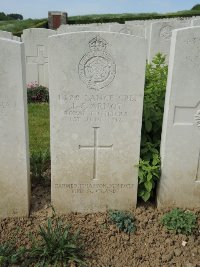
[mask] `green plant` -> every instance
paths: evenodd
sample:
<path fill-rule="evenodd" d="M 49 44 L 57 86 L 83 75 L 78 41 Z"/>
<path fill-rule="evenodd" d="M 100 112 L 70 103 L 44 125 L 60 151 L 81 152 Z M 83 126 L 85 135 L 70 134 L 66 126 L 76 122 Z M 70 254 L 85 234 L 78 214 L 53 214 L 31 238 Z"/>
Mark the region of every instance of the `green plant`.
<path fill-rule="evenodd" d="M 162 123 L 164 107 L 165 96 L 167 79 L 168 71 L 168 67 L 165 62 L 165 56 L 158 53 L 154 58 L 151 64 L 147 64 L 146 71 L 146 75 L 144 95 L 143 123 L 142 132 L 142 141 L 143 143 L 147 142 L 156 143 L 161 140 L 160 139 L 162 127 Z"/>
<path fill-rule="evenodd" d="M 161 222 L 168 230 L 171 230 L 175 232 L 176 233 L 186 234 L 186 235 L 190 234 L 194 231 L 197 226 L 197 216 L 193 213 L 189 211 L 185 211 L 177 208 L 175 209 L 174 209 L 168 213 L 167 213 L 162 217 Z"/>
<path fill-rule="evenodd" d="M 40 103 L 49 102 L 49 93 L 47 88 L 43 86 L 39 85 L 36 83 L 29 83 L 27 87 L 27 95 L 28 103 Z"/>
<path fill-rule="evenodd" d="M 130 213 L 122 211 L 115 211 L 111 210 L 110 212 L 109 210 L 109 218 L 112 223 L 116 224 L 116 225 L 119 229 L 119 230 L 129 234 L 132 233 L 134 233 L 136 230 L 135 221 L 134 217 Z"/>
<path fill-rule="evenodd" d="M 151 162 L 147 160 L 140 160 L 139 165 L 139 173 L 138 192 L 138 197 L 140 197 L 146 202 L 153 194 L 157 180 L 159 180 L 160 174 L 160 156 L 158 155 L 158 151 L 156 150 L 157 151 L 154 155 L 153 153 L 153 159 Z"/>
<path fill-rule="evenodd" d="M 16 249 L 16 247 L 13 241 L 12 241 L 1 244 L 0 245 L 0 265 L 1 267 L 5 267 L 9 266 L 13 264 L 19 264 L 21 262 L 23 254 L 24 254 L 25 250 L 23 247 L 18 249 Z"/>
<path fill-rule="evenodd" d="M 65 226 L 60 219 L 49 219 L 46 227 L 40 226 L 38 234 L 40 237 L 39 241 L 33 238 L 31 248 L 27 252 L 27 257 L 26 264 L 36 264 L 33 266 L 69 266 L 67 265 L 69 262 L 73 262 L 79 265 L 85 265 L 83 259 L 84 255 L 83 250 L 83 246 L 79 244 L 79 234 L 78 232 L 74 234 L 71 231 L 69 225 Z"/>
<path fill-rule="evenodd" d="M 165 57 L 159 53 L 154 58 L 151 64 L 147 64 L 146 71 L 146 75 L 144 95 L 144 106 L 143 110 L 142 131 L 140 159 L 139 167 L 138 196 L 139 197 L 146 201 L 154 195 L 157 180 L 159 179 L 160 173 L 160 157 L 159 155 L 162 126 L 162 121 L 163 117 L 165 96 L 166 86 L 167 80 L 168 68 L 165 62 Z"/>
<path fill-rule="evenodd" d="M 47 151 L 41 152 L 42 151 L 37 152 L 33 152 L 31 155 L 30 162 L 30 168 L 32 176 L 37 180 L 41 180 L 42 178 L 46 178 L 45 173 L 49 167 L 50 165 L 50 153 L 48 149 Z"/>

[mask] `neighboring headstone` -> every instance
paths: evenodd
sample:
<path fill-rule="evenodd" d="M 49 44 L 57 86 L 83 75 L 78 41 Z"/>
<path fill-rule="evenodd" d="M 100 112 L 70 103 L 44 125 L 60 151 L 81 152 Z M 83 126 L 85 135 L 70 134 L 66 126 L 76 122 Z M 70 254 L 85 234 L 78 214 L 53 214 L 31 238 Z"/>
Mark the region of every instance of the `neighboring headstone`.
<path fill-rule="evenodd" d="M 200 87 L 199 89 L 200 81 L 200 27 L 193 27 L 173 31 L 170 55 L 168 84 L 167 87 L 163 125 L 161 149 L 162 174 L 159 187 L 157 199 L 159 208 L 165 207 L 200 208 Z"/>
<path fill-rule="evenodd" d="M 110 27 L 110 31 L 112 32 L 116 32 L 120 33 L 129 34 L 141 37 L 145 37 L 145 26 L 141 25 L 129 25 L 123 24 L 120 24 L 116 25 L 111 25 Z"/>
<path fill-rule="evenodd" d="M 57 30 L 57 34 L 68 33 L 74 32 L 91 31 L 109 31 L 110 29 L 110 25 L 108 24 L 105 24 L 101 25 L 82 25 L 84 26 L 79 25 L 79 26 L 74 25 L 68 26 L 70 25 L 61 25 Z"/>
<path fill-rule="evenodd" d="M 49 56 L 50 84 L 51 149 L 52 203 L 56 210 L 61 213 L 72 211 L 84 212 L 93 211 L 104 211 L 108 209 L 130 209 L 136 207 L 137 195 L 138 169 L 142 116 L 145 67 L 145 39 L 125 34 L 100 32 L 80 32 L 50 37 Z"/>
<path fill-rule="evenodd" d="M 151 24 L 150 35 L 149 47 L 148 58 L 148 62 L 151 62 L 153 58 L 157 53 L 161 53 L 165 55 L 166 55 L 166 59 L 168 64 L 170 46 L 171 40 L 172 30 L 180 28 L 189 27 L 191 22 L 187 20 L 183 21 L 172 20 L 170 21 L 155 22 Z"/>
<path fill-rule="evenodd" d="M 40 85 L 42 85 L 48 87 L 48 83 L 49 79 L 48 74 L 48 37 L 52 35 L 56 34 L 56 31 L 45 29 L 39 29 L 34 28 L 30 29 L 27 29 L 23 31 L 22 40 L 23 41 L 25 45 L 26 67 L 26 80 L 27 84 L 34 82 L 35 83 L 36 82 Z"/>
<path fill-rule="evenodd" d="M 196 19 L 193 19 L 191 22 L 191 26 L 200 26 L 200 18 Z"/>
<path fill-rule="evenodd" d="M 12 39 L 16 41 L 21 42 L 21 38 L 17 36 L 13 36 L 13 38 Z"/>
<path fill-rule="evenodd" d="M 129 21 L 125 21 L 125 24 L 128 25 L 145 25 L 146 23 L 146 21 L 144 20 L 133 20 Z"/>
<path fill-rule="evenodd" d="M 11 32 L 3 31 L 0 30 L 0 38 L 13 39 L 13 36 Z"/>
<path fill-rule="evenodd" d="M 59 28 L 62 24 L 67 24 L 68 20 L 68 14 L 66 12 L 54 11 L 49 11 L 48 14 L 48 25 L 49 29 L 55 30 Z"/>
<path fill-rule="evenodd" d="M 24 44 L 12 40 L 0 39 L 0 101 L 0 217 L 13 217 L 28 216 L 29 212 L 30 194 L 30 176 L 29 163 L 28 140 L 27 108 L 27 100 L 25 82 Z"/>

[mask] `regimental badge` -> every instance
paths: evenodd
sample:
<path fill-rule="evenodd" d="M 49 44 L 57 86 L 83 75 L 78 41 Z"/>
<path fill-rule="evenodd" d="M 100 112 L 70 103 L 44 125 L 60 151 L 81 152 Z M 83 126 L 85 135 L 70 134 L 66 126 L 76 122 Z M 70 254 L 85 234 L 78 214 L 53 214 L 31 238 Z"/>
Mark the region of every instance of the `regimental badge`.
<path fill-rule="evenodd" d="M 174 28 L 172 26 L 168 25 L 163 27 L 162 27 L 160 31 L 160 37 L 164 40 L 170 40 L 170 39 L 172 35 L 172 30 L 174 30 Z"/>
<path fill-rule="evenodd" d="M 89 43 L 90 51 L 81 58 L 79 65 L 79 71 L 80 79 L 86 84 L 89 89 L 98 90 L 99 90 L 106 87 L 107 86 L 112 82 L 115 77 L 116 73 L 116 66 L 111 56 L 106 50 L 108 43 L 103 39 L 99 36 L 94 37 Z"/>
<path fill-rule="evenodd" d="M 132 35 L 132 32 L 130 28 L 129 27 L 126 27 L 122 28 L 119 32 L 121 33 L 128 34 Z"/>

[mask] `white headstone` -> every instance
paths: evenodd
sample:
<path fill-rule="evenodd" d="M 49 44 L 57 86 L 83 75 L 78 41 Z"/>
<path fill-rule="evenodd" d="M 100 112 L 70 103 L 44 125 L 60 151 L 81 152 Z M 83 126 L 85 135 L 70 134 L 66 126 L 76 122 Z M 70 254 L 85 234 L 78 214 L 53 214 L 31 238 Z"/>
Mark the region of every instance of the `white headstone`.
<path fill-rule="evenodd" d="M 55 208 L 59 212 L 77 211 L 81 212 L 92 211 L 104 211 L 108 208 L 117 209 L 130 209 L 136 206 L 137 197 L 138 169 L 137 165 L 139 161 L 142 114 L 145 67 L 145 39 L 125 34 L 98 32 L 80 32 L 78 33 L 66 34 L 50 37 L 49 58 L 50 79 L 51 129 L 52 201 Z"/>
<path fill-rule="evenodd" d="M 200 86 L 200 27 L 193 27 L 173 31 L 169 65 L 169 73 L 166 97 L 162 136 L 161 149 L 162 173 L 158 193 L 158 207 L 171 207 L 176 206 L 186 208 L 191 208 L 200 207 Z"/>
<path fill-rule="evenodd" d="M 110 31 L 112 32 L 116 32 L 120 33 L 129 34 L 141 37 L 145 37 L 145 26 L 141 25 L 129 25 L 123 24 L 120 24 L 116 25 L 111 25 L 110 27 Z"/>
<path fill-rule="evenodd" d="M 191 22 L 191 26 L 200 26 L 200 18 L 196 19 L 193 19 Z"/>
<path fill-rule="evenodd" d="M 146 21 L 144 20 L 133 20 L 129 21 L 125 21 L 125 24 L 128 25 L 145 25 L 146 23 Z"/>
<path fill-rule="evenodd" d="M 13 36 L 13 38 L 12 39 L 16 41 L 21 42 L 21 38 L 17 36 Z"/>
<path fill-rule="evenodd" d="M 170 20 L 172 21 L 169 21 L 155 22 L 151 24 L 150 35 L 149 47 L 148 58 L 148 62 L 151 62 L 153 58 L 157 53 L 161 53 L 165 55 L 166 55 L 166 59 L 168 63 L 170 47 L 171 40 L 172 30 L 180 28 L 182 28 L 190 26 L 190 21 Z"/>
<path fill-rule="evenodd" d="M 76 32 L 87 31 L 109 31 L 110 27 L 110 25 L 109 24 L 97 25 L 93 25 L 87 24 L 89 25 L 78 25 L 80 26 L 74 25 L 70 25 L 72 26 L 66 25 L 61 25 L 57 30 L 57 34 L 68 33 Z"/>
<path fill-rule="evenodd" d="M 4 39 L 0 39 L 0 101 L 0 217 L 11 217 L 28 216 L 29 212 L 30 186 L 29 155 L 28 150 L 28 137 L 27 114 L 27 100 L 25 82 L 25 69 L 24 46 L 23 44 L 15 41 Z"/>
<path fill-rule="evenodd" d="M 13 36 L 11 32 L 3 31 L 0 30 L 0 38 L 13 39 Z"/>
<path fill-rule="evenodd" d="M 56 31 L 46 29 L 38 28 L 33 28 L 29 29 L 23 30 L 22 41 L 25 45 L 26 67 L 26 80 L 27 84 L 34 82 L 36 82 L 40 85 L 42 85 L 48 87 L 48 82 L 49 78 L 48 73 L 48 37 L 52 35 L 56 34 Z"/>

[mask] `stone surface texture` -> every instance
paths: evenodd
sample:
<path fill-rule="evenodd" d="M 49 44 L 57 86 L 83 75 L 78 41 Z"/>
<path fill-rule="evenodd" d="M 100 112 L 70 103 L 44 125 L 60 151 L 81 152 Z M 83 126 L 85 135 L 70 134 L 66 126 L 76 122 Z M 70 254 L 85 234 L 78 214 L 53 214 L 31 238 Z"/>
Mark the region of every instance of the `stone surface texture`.
<path fill-rule="evenodd" d="M 195 19 L 191 21 L 191 26 L 200 26 L 200 18 L 196 19 Z"/>
<path fill-rule="evenodd" d="M 129 34 L 141 37 L 145 37 L 145 26 L 143 25 L 132 25 L 120 24 L 118 25 L 111 25 L 110 27 L 110 31 L 112 32 L 116 32 L 120 33 Z"/>
<path fill-rule="evenodd" d="M 0 38 L 13 39 L 13 36 L 11 32 L 3 31 L 0 30 Z"/>
<path fill-rule="evenodd" d="M 14 34 L 12 39 L 16 41 L 21 42 L 21 38 L 17 36 L 14 36 Z"/>
<path fill-rule="evenodd" d="M 200 27 L 189 27 L 191 28 L 180 29 L 173 32 L 169 64 L 169 72 L 164 115 L 162 136 L 161 149 L 162 174 L 159 186 L 157 200 L 159 208 L 166 207 L 171 207 L 196 208 L 200 207 L 200 91 L 199 87 L 200 81 Z"/>
<path fill-rule="evenodd" d="M 25 81 L 25 69 L 24 46 L 23 44 L 12 40 L 0 39 L 0 63 L 0 137 L 0 217 L 13 217 L 28 216 L 29 212 L 30 186 L 29 154 L 28 151 L 28 137 L 27 114 L 27 101 Z"/>
<path fill-rule="evenodd" d="M 104 211 L 108 209 L 128 209 L 135 208 L 137 199 L 138 164 L 139 160 L 143 101 L 145 66 L 145 39 L 125 34 L 100 32 L 81 32 L 77 33 L 65 34 L 50 37 L 49 55 L 50 85 L 50 97 L 52 176 L 52 203 L 57 212 L 63 213 L 71 211 L 84 212 Z"/>
<path fill-rule="evenodd" d="M 100 25 L 96 24 L 92 25 L 88 24 L 90 25 L 62 25 L 57 29 L 57 33 L 59 34 L 66 33 L 78 32 L 87 31 L 109 31 L 110 29 L 110 25 L 108 24 L 104 24 Z"/>

